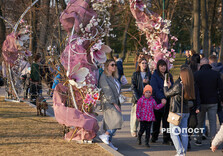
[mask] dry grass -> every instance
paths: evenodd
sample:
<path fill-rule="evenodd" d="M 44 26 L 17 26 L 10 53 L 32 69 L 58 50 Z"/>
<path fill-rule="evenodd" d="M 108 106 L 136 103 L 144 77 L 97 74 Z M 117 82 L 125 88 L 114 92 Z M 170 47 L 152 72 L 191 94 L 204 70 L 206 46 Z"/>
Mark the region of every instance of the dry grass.
<path fill-rule="evenodd" d="M 96 155 L 112 155 L 100 147 L 96 144 L 78 144 L 75 142 L 68 142 L 62 139 L 62 126 L 57 123 L 54 118 L 50 117 L 40 117 L 36 116 L 36 109 L 32 108 L 28 105 L 24 103 L 20 103 L 4 102 L 2 97 L 0 100 L 0 155 L 54 155 Z"/>

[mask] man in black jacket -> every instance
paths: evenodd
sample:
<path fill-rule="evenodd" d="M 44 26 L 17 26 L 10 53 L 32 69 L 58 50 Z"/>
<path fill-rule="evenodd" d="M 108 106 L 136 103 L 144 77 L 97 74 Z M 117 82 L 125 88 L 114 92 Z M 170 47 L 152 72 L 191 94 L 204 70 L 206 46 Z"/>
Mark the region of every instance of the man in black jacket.
<path fill-rule="evenodd" d="M 220 75 L 218 72 L 211 69 L 211 65 L 208 64 L 208 60 L 204 57 L 201 61 L 201 67 L 199 71 L 195 73 L 195 81 L 199 89 L 201 104 L 201 109 L 197 116 L 198 118 L 198 122 L 199 134 L 197 141 L 194 143 L 197 145 L 201 145 L 202 137 L 202 130 L 205 120 L 205 116 L 207 111 L 208 113 L 208 117 L 210 128 L 210 135 L 212 140 L 216 133 L 216 117 L 219 99 L 219 94 L 221 98 L 221 101 L 223 101 L 223 97 L 222 95 L 223 91 L 221 77 L 220 79 Z"/>

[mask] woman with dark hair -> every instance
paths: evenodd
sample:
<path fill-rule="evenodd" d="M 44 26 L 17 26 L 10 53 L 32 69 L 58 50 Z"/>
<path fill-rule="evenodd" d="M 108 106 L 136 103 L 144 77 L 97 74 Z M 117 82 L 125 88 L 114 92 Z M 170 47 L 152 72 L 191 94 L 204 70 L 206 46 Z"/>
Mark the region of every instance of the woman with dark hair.
<path fill-rule="evenodd" d="M 138 64 L 140 59 L 145 57 L 145 54 L 143 53 L 137 53 L 134 60 L 135 68 L 137 71 Z"/>
<path fill-rule="evenodd" d="M 166 105 L 162 109 L 154 111 L 156 120 L 157 121 L 153 122 L 153 131 L 151 140 L 154 144 L 158 139 L 158 138 L 160 131 L 160 127 L 161 121 L 162 119 L 162 127 L 166 129 L 169 128 L 169 124 L 167 121 L 167 119 L 169 111 L 169 101 L 164 94 L 163 88 L 164 82 L 164 76 L 167 72 L 169 74 L 170 82 L 173 83 L 173 79 L 171 74 L 168 71 L 167 63 L 164 60 L 160 59 L 157 63 L 157 68 L 154 72 L 151 78 L 150 85 L 152 86 L 153 90 L 153 96 L 156 101 L 156 103 L 161 103 L 162 100 L 166 100 Z M 170 137 L 170 134 L 165 131 L 164 133 L 163 131 L 163 144 L 172 144 Z"/>
<path fill-rule="evenodd" d="M 181 116 L 181 120 L 179 125 L 175 126 L 174 124 L 170 123 L 170 132 L 171 138 L 173 142 L 178 156 L 185 155 L 186 155 L 187 148 L 188 144 L 188 135 L 186 130 L 189 116 L 189 113 L 188 100 L 192 100 L 195 99 L 194 79 L 192 71 L 188 68 L 182 68 L 180 72 L 180 76 L 178 80 L 170 87 L 171 86 L 171 82 L 165 79 L 164 86 L 164 92 L 166 97 L 171 97 L 170 110 L 172 112 L 176 113 Z M 183 99 L 183 108 L 181 108 L 181 99 Z M 179 129 L 180 127 L 181 131 Z M 183 94 L 182 92 L 183 89 Z"/>
<path fill-rule="evenodd" d="M 190 64 L 189 65 L 193 73 L 196 73 L 194 72 L 198 71 L 200 63 L 200 56 L 197 54 L 193 54 L 193 55 L 190 59 Z"/>
<path fill-rule="evenodd" d="M 123 121 L 121 111 L 121 107 L 119 99 L 121 89 L 121 85 L 117 79 L 118 78 L 118 74 L 116 65 L 115 60 L 111 59 L 110 59 L 105 62 L 104 69 L 104 71 L 100 78 L 99 83 L 99 85 L 102 90 L 101 100 L 103 115 L 103 128 L 106 132 L 98 137 L 105 143 L 106 144 L 107 144 L 115 150 L 118 150 L 118 148 L 114 147 L 112 143 L 111 144 L 112 138 L 112 137 L 118 129 L 121 129 Z"/>
<path fill-rule="evenodd" d="M 151 77 L 148 67 L 148 61 L 144 58 L 140 58 L 137 67 L 136 72 L 133 73 L 132 77 L 132 81 L 131 88 L 133 92 L 132 101 L 132 105 L 130 119 L 130 127 L 131 135 L 134 137 L 138 136 L 137 135 L 137 130 L 139 122 L 138 121 L 136 117 L 136 112 L 137 102 L 141 97 L 143 94 L 143 90 L 146 85 L 149 84 L 150 77 Z"/>

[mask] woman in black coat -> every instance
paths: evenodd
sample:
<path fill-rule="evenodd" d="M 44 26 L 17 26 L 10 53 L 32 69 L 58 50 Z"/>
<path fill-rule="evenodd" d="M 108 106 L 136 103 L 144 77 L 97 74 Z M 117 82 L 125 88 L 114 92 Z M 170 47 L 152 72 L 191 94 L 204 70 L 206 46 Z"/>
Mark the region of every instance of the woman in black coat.
<path fill-rule="evenodd" d="M 131 135 L 134 137 L 138 136 L 137 135 L 137 130 L 139 122 L 138 121 L 136 117 L 136 106 L 138 99 L 140 99 L 143 94 L 143 90 L 145 85 L 149 84 L 149 82 L 151 75 L 148 68 L 148 62 L 145 58 L 141 58 L 138 63 L 136 72 L 133 73 L 132 78 L 132 82 L 131 87 L 133 94 L 132 100 L 132 104 L 130 120 L 130 127 Z"/>
<path fill-rule="evenodd" d="M 171 98 L 170 105 L 170 111 L 174 113 L 176 113 L 181 116 L 181 120 L 179 125 L 177 126 L 171 123 L 170 124 L 170 135 L 175 147 L 178 156 L 179 155 L 186 155 L 187 148 L 188 144 L 187 123 L 188 123 L 189 113 L 188 100 L 194 100 L 195 98 L 194 80 L 192 71 L 188 68 L 182 68 L 180 72 L 180 76 L 178 80 L 170 87 L 171 83 L 165 79 L 164 84 L 164 92 L 166 97 L 170 97 Z"/>

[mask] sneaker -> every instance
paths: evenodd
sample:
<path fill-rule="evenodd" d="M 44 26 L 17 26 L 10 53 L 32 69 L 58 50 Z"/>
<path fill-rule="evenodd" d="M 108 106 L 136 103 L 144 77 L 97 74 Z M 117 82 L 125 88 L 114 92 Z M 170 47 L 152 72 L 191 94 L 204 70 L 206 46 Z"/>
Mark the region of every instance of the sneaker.
<path fill-rule="evenodd" d="M 110 147 L 117 151 L 119 149 L 116 147 L 110 142 L 109 145 Z"/>
<path fill-rule="evenodd" d="M 208 137 L 204 134 L 202 134 L 202 140 L 206 140 L 207 138 Z"/>
<path fill-rule="evenodd" d="M 156 143 L 156 140 L 151 139 L 151 143 Z"/>
<path fill-rule="evenodd" d="M 99 135 L 99 137 L 105 144 L 109 144 L 109 135 L 105 134 L 101 134 L 103 135 Z"/>
<path fill-rule="evenodd" d="M 187 151 L 190 151 L 191 149 L 191 145 L 189 141 L 188 144 Z"/>
<path fill-rule="evenodd" d="M 131 132 L 132 137 L 137 137 L 137 133 L 135 132 Z"/>
<path fill-rule="evenodd" d="M 150 145 L 147 143 L 144 145 L 149 148 L 150 148 Z"/>
<path fill-rule="evenodd" d="M 195 145 L 200 146 L 203 144 L 201 142 L 197 140 L 196 142 L 195 140 Z"/>

